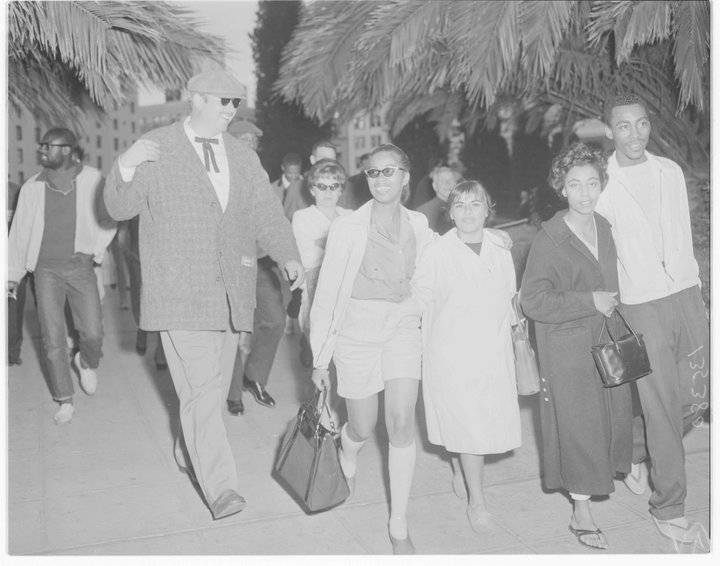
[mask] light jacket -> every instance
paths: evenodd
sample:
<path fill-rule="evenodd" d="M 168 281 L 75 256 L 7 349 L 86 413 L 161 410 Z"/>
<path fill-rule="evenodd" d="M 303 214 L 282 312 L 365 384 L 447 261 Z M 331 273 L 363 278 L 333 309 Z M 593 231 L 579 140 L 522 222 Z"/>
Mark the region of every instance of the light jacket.
<path fill-rule="evenodd" d="M 682 170 L 675 162 L 646 152 L 646 157 L 659 172 L 660 183 L 659 190 L 660 223 L 663 236 L 663 251 L 658 250 L 653 241 L 650 222 L 632 192 L 630 182 L 619 165 L 615 153 L 608 160 L 608 182 L 597 203 L 596 211 L 610 222 L 617 250 L 618 259 L 617 263 L 620 295 L 624 304 L 638 304 L 665 297 L 682 290 L 700 284 L 698 265 L 694 255 L 686 184 Z"/>
<path fill-rule="evenodd" d="M 45 226 L 45 182 L 37 180 L 39 172 L 30 178 L 21 189 L 8 241 L 8 281 L 19 281 L 25 273 L 35 271 Z M 99 220 L 98 207 L 103 184 L 102 174 L 97 169 L 84 165 L 75 180 L 77 193 L 76 202 L 76 226 L 74 244 L 74 252 L 92 255 L 96 263 L 101 263 L 106 249 L 116 233 L 116 223 L 110 220 Z"/>
<path fill-rule="evenodd" d="M 331 225 L 324 258 L 310 314 L 310 342 L 314 357 L 314 368 L 326 369 L 332 357 L 336 343 L 344 318 L 355 280 L 362 262 L 366 248 L 373 201 L 371 200 L 352 213 L 335 219 Z M 406 213 L 416 239 L 416 263 L 419 256 L 428 244 L 437 236 L 428 226 L 427 218 L 422 214 L 402 207 L 402 211 Z"/>

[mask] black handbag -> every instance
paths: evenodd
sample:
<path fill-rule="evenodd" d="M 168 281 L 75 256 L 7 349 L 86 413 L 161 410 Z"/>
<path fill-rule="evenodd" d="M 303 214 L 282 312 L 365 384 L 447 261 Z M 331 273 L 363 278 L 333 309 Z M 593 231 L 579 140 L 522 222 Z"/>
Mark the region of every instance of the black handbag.
<path fill-rule="evenodd" d="M 619 311 L 615 309 L 612 315 L 617 314 L 630 332 L 618 339 L 613 338 L 605 318 L 600 335 L 600 340 L 606 330 L 611 341 L 607 343 L 602 343 L 590 348 L 604 387 L 613 387 L 634 381 L 651 373 L 652 372 L 642 334 L 638 334 L 633 330 Z"/>
<path fill-rule="evenodd" d="M 292 426 L 283 439 L 274 470 L 276 478 L 301 505 L 309 513 L 328 509 L 345 501 L 350 493 L 348 485 L 339 463 L 338 452 L 339 436 L 331 419 L 329 419 L 330 430 L 321 424 L 322 411 L 329 411 L 327 405 L 327 389 L 316 392 L 311 400 L 303 403 Z"/>

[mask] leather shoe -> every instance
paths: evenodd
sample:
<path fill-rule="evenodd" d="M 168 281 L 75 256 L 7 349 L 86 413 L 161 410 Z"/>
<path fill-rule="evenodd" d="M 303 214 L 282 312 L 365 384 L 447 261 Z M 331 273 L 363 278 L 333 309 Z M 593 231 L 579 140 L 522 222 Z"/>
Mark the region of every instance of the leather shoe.
<path fill-rule="evenodd" d="M 235 416 L 240 415 L 244 413 L 244 405 L 242 399 L 232 400 L 228 399 L 227 402 L 228 410 L 231 414 Z"/>
<path fill-rule="evenodd" d="M 245 499 L 231 489 L 227 489 L 221 493 L 219 497 L 209 506 L 214 519 L 217 520 L 237 513 L 243 510 L 246 505 Z"/>
<path fill-rule="evenodd" d="M 250 380 L 244 376 L 243 379 L 243 389 L 250 391 L 257 402 L 262 405 L 268 407 L 275 407 L 275 401 L 271 395 L 257 382 Z"/>

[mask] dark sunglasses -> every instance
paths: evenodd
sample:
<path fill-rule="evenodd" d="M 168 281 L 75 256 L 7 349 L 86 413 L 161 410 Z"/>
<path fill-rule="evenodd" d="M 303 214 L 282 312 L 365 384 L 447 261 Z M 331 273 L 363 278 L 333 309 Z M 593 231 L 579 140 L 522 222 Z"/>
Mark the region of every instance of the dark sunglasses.
<path fill-rule="evenodd" d="M 226 106 L 232 101 L 233 106 L 237 109 L 239 106 L 242 100 L 242 98 L 220 98 L 220 101 L 222 106 Z"/>
<path fill-rule="evenodd" d="M 312 186 L 323 192 L 328 191 L 326 190 L 336 191 L 341 189 L 341 184 L 336 182 L 330 185 L 326 185 L 322 183 L 317 183 Z"/>
<path fill-rule="evenodd" d="M 51 147 L 71 147 L 71 144 L 64 144 L 48 143 L 42 142 L 44 143 L 38 143 L 38 149 L 48 149 Z"/>
<path fill-rule="evenodd" d="M 365 175 L 370 178 L 378 178 L 382 172 L 383 177 L 389 178 L 393 176 L 397 170 L 407 171 L 403 168 L 398 166 L 388 166 L 381 170 L 376 168 L 368 169 L 364 171 Z"/>

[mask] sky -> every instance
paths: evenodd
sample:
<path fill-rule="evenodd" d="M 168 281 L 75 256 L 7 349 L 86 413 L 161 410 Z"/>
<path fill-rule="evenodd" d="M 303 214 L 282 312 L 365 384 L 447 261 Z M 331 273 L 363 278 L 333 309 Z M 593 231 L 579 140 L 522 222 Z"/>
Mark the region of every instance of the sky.
<path fill-rule="evenodd" d="M 254 107 L 255 103 L 256 82 L 255 77 L 251 43 L 249 36 L 255 26 L 256 20 L 257 0 L 210 1 L 195 0 L 174 2 L 195 12 L 198 18 L 207 22 L 201 29 L 226 40 L 229 52 L 226 61 L 227 68 L 243 83 L 248 87 L 248 106 Z M 162 92 L 156 90 L 139 93 L 139 104 L 144 105 L 164 102 L 164 96 Z"/>

